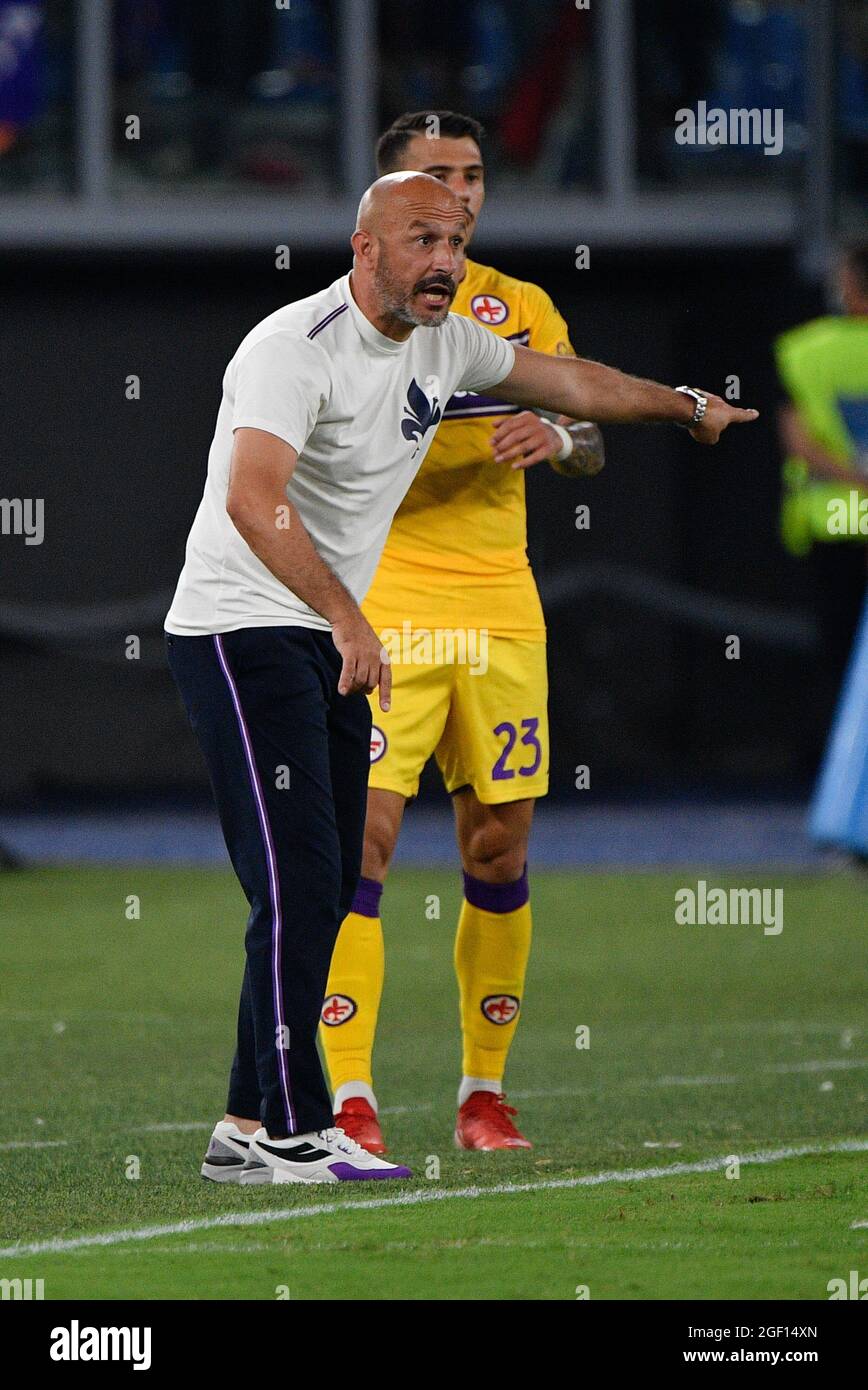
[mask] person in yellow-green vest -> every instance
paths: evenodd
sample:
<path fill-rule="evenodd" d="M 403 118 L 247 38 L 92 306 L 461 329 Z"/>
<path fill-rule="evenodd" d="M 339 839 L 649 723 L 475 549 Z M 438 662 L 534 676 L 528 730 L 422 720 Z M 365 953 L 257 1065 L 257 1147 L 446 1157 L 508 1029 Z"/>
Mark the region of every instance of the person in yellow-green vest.
<path fill-rule="evenodd" d="M 831 714 L 852 644 L 865 593 L 868 558 L 868 242 L 845 252 L 838 267 L 838 288 L 843 314 L 816 319 L 786 331 L 774 343 L 777 367 L 787 400 L 780 413 L 780 432 L 785 454 L 781 531 L 784 544 L 795 555 L 810 557 L 816 583 L 823 665 L 823 683 L 828 695 L 826 715 Z"/>

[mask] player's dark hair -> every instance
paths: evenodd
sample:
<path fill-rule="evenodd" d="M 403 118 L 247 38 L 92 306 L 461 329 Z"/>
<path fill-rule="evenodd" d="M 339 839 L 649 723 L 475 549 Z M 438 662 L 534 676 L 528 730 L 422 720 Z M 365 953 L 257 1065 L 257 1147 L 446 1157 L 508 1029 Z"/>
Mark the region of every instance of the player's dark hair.
<path fill-rule="evenodd" d="M 862 293 L 868 295 L 868 242 L 848 246 L 845 252 L 845 260 L 857 278 Z"/>
<path fill-rule="evenodd" d="M 413 135 L 420 133 L 426 134 L 432 129 L 431 118 L 437 118 L 440 137 L 454 138 L 471 137 L 480 148 L 485 134 L 483 126 L 474 118 L 448 110 L 405 112 L 380 136 L 376 149 L 377 174 L 382 175 L 396 171 L 399 167 L 404 152 Z"/>

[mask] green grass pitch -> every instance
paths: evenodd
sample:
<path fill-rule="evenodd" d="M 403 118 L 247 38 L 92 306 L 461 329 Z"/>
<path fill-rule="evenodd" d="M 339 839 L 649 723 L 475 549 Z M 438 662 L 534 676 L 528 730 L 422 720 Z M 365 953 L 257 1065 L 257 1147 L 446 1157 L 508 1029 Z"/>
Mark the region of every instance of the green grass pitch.
<path fill-rule="evenodd" d="M 585 1288 L 591 1299 L 826 1299 L 828 1281 L 868 1267 L 866 1152 L 868 1146 L 864 880 L 745 872 L 736 880 L 699 873 L 534 874 L 535 938 L 523 1016 L 509 1065 L 507 1089 L 536 1148 L 530 1153 L 460 1154 L 451 1145 L 460 1051 L 451 953 L 459 896 L 457 873 L 396 871 L 383 896 L 388 968 L 375 1067 L 390 1151 L 416 1169 L 416 1181 L 388 1187 L 217 1187 L 197 1176 L 209 1123 L 222 1114 L 241 966 L 245 904 L 229 872 L 131 868 L 28 871 L 0 876 L 0 983 L 2 1119 L 0 1126 L 0 1278 L 44 1278 L 46 1298 L 573 1299 Z M 702 876 L 720 885 L 783 887 L 784 929 L 767 937 L 760 926 L 685 926 L 675 924 L 675 891 Z M 701 1160 L 759 1153 L 774 1161 L 700 1171 Z M 96 1234 L 110 1240 L 61 1250 L 28 1247 Z M 425 915 L 432 893 L 440 897 L 439 921 Z M 140 918 L 126 916 L 132 894 L 140 903 Z M 584 1026 L 591 1046 L 575 1046 Z"/>

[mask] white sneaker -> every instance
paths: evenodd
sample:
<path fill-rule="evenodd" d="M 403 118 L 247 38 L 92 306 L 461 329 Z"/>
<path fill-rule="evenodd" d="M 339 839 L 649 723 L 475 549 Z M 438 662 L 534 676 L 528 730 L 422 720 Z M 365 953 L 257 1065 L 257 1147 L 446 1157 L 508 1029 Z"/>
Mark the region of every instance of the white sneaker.
<path fill-rule="evenodd" d="M 239 1182 L 242 1170 L 249 1156 L 251 1135 L 244 1135 L 233 1122 L 221 1121 L 215 1125 L 201 1170 L 202 1177 L 217 1182 Z"/>
<path fill-rule="evenodd" d="M 336 1126 L 316 1132 L 295 1135 L 285 1139 L 271 1139 L 263 1127 L 251 1137 L 249 1155 L 240 1176 L 242 1185 L 262 1183 L 310 1183 L 381 1179 L 404 1179 L 412 1177 L 411 1169 L 387 1161 L 368 1152 Z"/>

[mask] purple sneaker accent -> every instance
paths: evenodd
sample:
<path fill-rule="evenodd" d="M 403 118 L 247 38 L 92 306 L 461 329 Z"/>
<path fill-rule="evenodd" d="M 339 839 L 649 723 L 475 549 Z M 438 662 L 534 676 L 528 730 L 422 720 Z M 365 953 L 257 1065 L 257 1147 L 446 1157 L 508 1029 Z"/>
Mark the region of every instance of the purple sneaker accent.
<path fill-rule="evenodd" d="M 396 1166 L 385 1169 L 363 1169 L 355 1167 L 352 1163 L 340 1161 L 328 1165 L 329 1169 L 340 1180 L 397 1179 L 407 1179 L 413 1176 L 409 1168 L 402 1166 Z"/>

